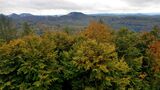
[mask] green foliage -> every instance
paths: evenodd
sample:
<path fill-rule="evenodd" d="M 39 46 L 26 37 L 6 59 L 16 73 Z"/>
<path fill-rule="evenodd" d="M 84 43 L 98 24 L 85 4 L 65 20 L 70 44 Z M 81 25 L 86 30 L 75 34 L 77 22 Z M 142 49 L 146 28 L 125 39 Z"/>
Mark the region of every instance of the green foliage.
<path fill-rule="evenodd" d="M 158 39 L 160 39 L 160 27 L 156 26 L 154 26 L 152 31 L 150 33 L 156 37 Z"/>
<path fill-rule="evenodd" d="M 116 39 L 115 37 L 115 42 L 117 49 L 117 50 L 119 57 L 123 57 L 124 56 L 126 58 L 130 58 L 128 57 L 135 58 L 141 55 L 141 53 L 139 49 L 140 48 L 135 47 L 137 46 L 139 42 L 139 38 L 137 33 L 134 32 L 127 29 L 122 29 L 118 31 L 117 34 Z"/>
<path fill-rule="evenodd" d="M 122 29 L 113 33 L 110 28 L 104 25 L 104 23 L 92 22 L 85 31 L 75 34 L 70 34 L 67 32 L 47 32 L 38 36 L 31 32 L 31 27 L 27 24 L 24 25 L 24 33 L 23 37 L 14 40 L 8 39 L 9 41 L 7 43 L 5 38 L 0 39 L 0 90 L 67 90 L 130 90 L 159 90 L 160 77 L 159 68 L 159 43 L 157 35 L 158 31 L 153 31 L 149 32 L 141 33 L 134 32 L 127 29 Z"/>

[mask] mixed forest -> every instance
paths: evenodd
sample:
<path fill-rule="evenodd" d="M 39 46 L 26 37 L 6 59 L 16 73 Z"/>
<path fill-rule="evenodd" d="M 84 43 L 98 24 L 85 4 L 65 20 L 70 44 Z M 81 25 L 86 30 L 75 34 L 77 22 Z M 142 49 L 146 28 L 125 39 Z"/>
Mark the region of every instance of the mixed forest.
<path fill-rule="evenodd" d="M 42 31 L 36 31 L 29 23 L 25 22 L 18 29 L 11 19 L 5 16 L 1 15 L 0 18 L 0 90 L 160 90 L 160 29 L 157 25 L 150 31 L 144 31 L 138 32 L 130 30 L 126 28 L 122 28 L 118 30 L 115 30 L 101 20 L 97 21 L 91 21 L 87 27 L 82 30 L 77 31 L 73 31 L 68 28 L 64 28 L 64 30 L 58 30 L 52 31 L 48 28 Z"/>

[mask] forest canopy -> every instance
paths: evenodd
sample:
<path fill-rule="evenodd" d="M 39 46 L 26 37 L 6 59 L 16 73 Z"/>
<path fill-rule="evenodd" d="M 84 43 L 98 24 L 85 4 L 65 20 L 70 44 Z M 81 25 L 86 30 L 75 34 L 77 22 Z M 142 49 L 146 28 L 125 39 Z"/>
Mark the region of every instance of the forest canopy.
<path fill-rule="evenodd" d="M 22 25 L 21 31 L 17 30 L 13 23 L 7 17 L 1 16 L 0 21 L 0 89 L 3 90 L 159 90 L 160 76 L 160 29 L 157 27 L 153 28 L 153 30 L 149 32 L 138 32 L 132 31 L 126 28 L 121 29 L 116 31 L 104 23 L 94 21 L 89 24 L 84 30 L 77 32 L 71 32 L 68 28 L 64 30 L 60 31 L 54 31 L 46 30 L 40 34 L 35 32 L 34 28 L 25 21 Z"/>

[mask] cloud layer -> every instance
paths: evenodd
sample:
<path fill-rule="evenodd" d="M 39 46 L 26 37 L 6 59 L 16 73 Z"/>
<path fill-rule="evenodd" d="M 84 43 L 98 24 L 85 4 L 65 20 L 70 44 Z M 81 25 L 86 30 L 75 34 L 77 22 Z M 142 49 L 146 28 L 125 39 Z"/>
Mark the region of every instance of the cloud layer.
<path fill-rule="evenodd" d="M 87 13 L 153 13 L 159 13 L 160 11 L 160 1 L 158 0 L 0 0 L 0 13 L 6 14 L 17 13 L 30 13 L 40 15 L 46 15 L 61 14 L 65 14 L 69 12 L 76 11 Z"/>
<path fill-rule="evenodd" d="M 160 1 L 158 0 L 123 0 L 126 2 L 130 5 L 135 6 L 141 7 L 142 6 L 152 6 L 150 5 L 155 6 L 156 6 L 160 5 Z"/>

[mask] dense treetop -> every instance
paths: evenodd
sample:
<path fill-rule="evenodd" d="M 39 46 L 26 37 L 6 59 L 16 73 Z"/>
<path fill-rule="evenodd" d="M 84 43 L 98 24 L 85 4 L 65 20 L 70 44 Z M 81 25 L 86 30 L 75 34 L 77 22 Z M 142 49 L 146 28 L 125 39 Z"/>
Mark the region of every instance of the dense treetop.
<path fill-rule="evenodd" d="M 159 82 L 160 84 L 160 53 L 159 28 L 155 27 L 151 32 L 136 32 L 123 28 L 117 31 L 113 31 L 109 26 L 103 23 L 99 22 L 91 22 L 83 31 L 79 32 L 71 33 L 69 29 L 62 31 L 54 31 L 56 32 L 49 31 L 37 34 L 31 26 L 26 21 L 23 25 L 21 33 L 13 27 L 8 18 L 2 17 L 0 21 L 0 83 L 0 89 L 3 90 L 160 90 Z M 14 32 L 13 34 L 12 29 Z"/>

